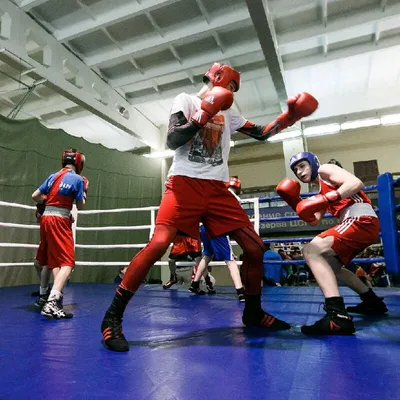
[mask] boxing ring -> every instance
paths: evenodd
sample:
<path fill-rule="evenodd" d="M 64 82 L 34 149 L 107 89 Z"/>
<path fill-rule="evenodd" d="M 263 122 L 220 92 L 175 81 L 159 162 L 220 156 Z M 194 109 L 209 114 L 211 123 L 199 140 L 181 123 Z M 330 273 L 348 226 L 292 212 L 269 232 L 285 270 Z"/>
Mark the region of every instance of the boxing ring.
<path fill-rule="evenodd" d="M 129 353 L 116 353 L 106 350 L 101 342 L 100 323 L 113 295 L 116 284 L 72 283 L 67 286 L 64 297 L 64 307 L 74 312 L 74 319 L 56 321 L 44 319 L 33 305 L 34 298 L 28 296 L 38 285 L 0 288 L 1 338 L 0 345 L 0 399 L 23 399 L 30 398 L 53 399 L 110 399 L 165 400 L 208 399 L 337 399 L 400 399 L 400 381 L 398 377 L 400 362 L 400 288 L 374 288 L 377 295 L 384 296 L 390 314 L 379 318 L 355 317 L 357 332 L 354 336 L 307 337 L 300 333 L 299 326 L 311 323 L 323 315 L 322 306 L 323 298 L 318 287 L 263 287 L 263 308 L 293 325 L 292 330 L 273 333 L 242 327 L 241 320 L 243 305 L 237 301 L 233 287 L 219 287 L 217 281 L 217 294 L 212 296 L 195 296 L 183 288 L 164 291 L 160 285 L 143 285 L 135 295 L 125 314 L 124 331 L 131 347 Z M 120 247 L 141 248 L 146 244 L 80 244 L 78 238 L 95 230 L 148 230 L 152 235 L 157 207 L 80 211 L 75 223 L 76 247 L 99 251 Z M 394 190 L 400 183 L 389 174 L 378 176 L 377 185 L 365 189 L 378 191 L 378 213 L 382 227 L 381 238 L 385 256 L 372 260 L 386 263 L 387 271 L 398 278 L 400 271 L 399 233 L 397 229 L 395 212 L 400 209 L 395 201 Z M 138 226 L 85 227 L 78 224 L 85 214 L 101 213 L 150 212 L 150 224 Z M 279 221 L 283 218 L 260 218 L 259 203 L 279 201 L 278 197 L 243 200 L 253 204 L 255 229 L 261 223 Z M 95 264 L 99 266 L 120 266 L 129 264 L 129 260 L 104 262 L 77 260 L 77 268 Z M 357 304 L 360 298 L 349 289 L 340 287 L 347 305 Z M 2 229 L 38 229 L 37 225 L 0 222 Z M 273 243 L 308 242 L 311 237 L 264 240 Z M 32 257 L 38 244 L 0 243 L 0 247 L 32 248 Z M 13 266 L 30 267 L 32 262 L 13 262 L 1 259 L 0 267 Z M 35 210 L 32 206 L 0 202 L 0 206 Z M 356 259 L 358 263 L 371 262 L 372 259 Z M 169 262 L 159 261 L 157 265 L 166 266 Z M 288 216 L 286 220 L 296 220 L 297 216 Z M 292 260 L 279 263 L 302 263 Z"/>

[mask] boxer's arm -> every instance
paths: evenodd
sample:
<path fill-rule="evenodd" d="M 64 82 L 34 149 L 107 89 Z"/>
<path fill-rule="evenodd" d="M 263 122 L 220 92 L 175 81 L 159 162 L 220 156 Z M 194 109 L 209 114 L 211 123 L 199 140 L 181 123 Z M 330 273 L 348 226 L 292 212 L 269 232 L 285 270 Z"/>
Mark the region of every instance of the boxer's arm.
<path fill-rule="evenodd" d="M 86 197 L 84 194 L 84 182 L 83 178 L 79 176 L 79 180 L 76 182 L 75 193 L 75 197 L 74 195 L 76 205 L 78 210 L 82 210 L 84 207 L 86 201 Z"/>
<path fill-rule="evenodd" d="M 266 140 L 275 134 L 279 132 L 279 125 L 272 123 L 268 125 L 263 126 L 255 124 L 251 121 L 247 121 L 242 127 L 238 129 L 239 132 L 251 137 L 257 140 L 262 141 Z"/>
<path fill-rule="evenodd" d="M 32 194 L 32 198 L 35 202 L 39 204 L 43 204 L 45 200 L 42 193 L 39 189 L 36 189 Z"/>
<path fill-rule="evenodd" d="M 167 145 L 171 150 L 175 150 L 190 141 L 197 133 L 201 129 L 198 125 L 191 121 L 188 121 L 183 112 L 179 111 L 170 115 L 168 130 Z"/>
<path fill-rule="evenodd" d="M 362 181 L 354 175 L 344 169 L 337 166 L 333 164 L 324 164 L 320 167 L 318 172 L 322 179 L 338 187 L 337 191 L 341 198 L 347 198 L 359 192 L 364 186 Z"/>
<path fill-rule="evenodd" d="M 301 119 L 310 115 L 318 108 L 318 101 L 311 95 L 305 92 L 303 92 L 287 100 L 288 110 L 277 116 L 275 120 L 264 126 L 260 126 L 248 121 L 238 131 L 259 140 L 266 140 L 274 135 L 291 126 Z"/>
<path fill-rule="evenodd" d="M 76 205 L 78 210 L 82 210 L 84 209 L 85 201 L 86 200 L 76 200 Z"/>

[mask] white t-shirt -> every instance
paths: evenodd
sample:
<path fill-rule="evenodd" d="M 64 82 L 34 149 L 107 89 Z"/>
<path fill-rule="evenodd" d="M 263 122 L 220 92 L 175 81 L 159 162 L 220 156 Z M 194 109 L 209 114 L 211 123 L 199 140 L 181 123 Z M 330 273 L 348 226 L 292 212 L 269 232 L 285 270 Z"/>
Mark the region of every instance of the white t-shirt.
<path fill-rule="evenodd" d="M 226 182 L 229 180 L 228 162 L 230 147 L 231 134 L 241 127 L 246 123 L 246 119 L 230 109 L 229 110 L 221 111 L 215 116 L 203 127 L 199 131 L 190 141 L 176 150 L 168 176 L 181 175 L 196 178 L 218 180 Z M 188 121 L 200 107 L 201 101 L 199 97 L 182 93 L 175 98 L 171 111 L 172 114 L 182 111 Z"/>

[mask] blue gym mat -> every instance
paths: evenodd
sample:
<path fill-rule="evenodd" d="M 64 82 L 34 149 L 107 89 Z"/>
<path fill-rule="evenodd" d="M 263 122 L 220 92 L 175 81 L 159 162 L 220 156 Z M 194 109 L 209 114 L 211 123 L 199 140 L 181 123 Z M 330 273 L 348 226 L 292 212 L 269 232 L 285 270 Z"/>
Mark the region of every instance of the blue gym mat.
<path fill-rule="evenodd" d="M 323 316 L 322 297 L 317 287 L 276 287 L 263 289 L 263 305 L 266 310 L 294 325 L 291 331 L 268 333 L 262 330 L 244 328 L 241 323 L 243 304 L 239 303 L 232 288 L 220 288 L 217 295 L 196 296 L 183 289 L 164 290 L 158 285 L 143 286 L 133 298 L 125 313 L 124 332 L 131 346 L 129 353 L 115 353 L 104 348 L 100 328 L 101 320 L 114 294 L 115 284 L 69 284 L 65 290 L 64 305 L 67 310 L 74 312 L 74 319 L 57 321 L 48 320 L 32 305 L 35 299 L 29 295 L 37 286 L 0 288 L 1 339 L 0 344 L 0 399 L 100 399 L 179 400 L 216 399 L 267 400 L 335 400 L 400 399 L 400 289 L 376 289 L 377 294 L 384 297 L 390 311 L 388 316 L 376 319 L 355 317 L 357 332 L 355 336 L 339 337 L 306 337 L 299 332 L 299 325 L 313 322 Z M 359 303 L 359 298 L 348 289 L 340 288 L 348 305 Z"/>

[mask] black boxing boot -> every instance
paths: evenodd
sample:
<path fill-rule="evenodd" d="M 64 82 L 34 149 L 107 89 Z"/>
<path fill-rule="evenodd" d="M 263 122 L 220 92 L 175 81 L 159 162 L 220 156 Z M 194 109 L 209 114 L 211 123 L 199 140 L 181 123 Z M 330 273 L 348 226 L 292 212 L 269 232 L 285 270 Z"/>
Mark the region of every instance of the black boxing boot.
<path fill-rule="evenodd" d="M 383 297 L 379 297 L 374 293 L 372 289 L 370 289 L 365 293 L 360 295 L 362 302 L 355 306 L 350 306 L 346 308 L 346 312 L 353 313 L 361 314 L 369 316 L 376 316 L 383 315 L 388 312 L 388 310 L 383 300 Z"/>
<path fill-rule="evenodd" d="M 301 333 L 308 335 L 352 335 L 356 330 L 351 316 L 348 315 L 344 305 L 343 297 L 332 297 L 330 298 L 326 298 L 324 308 L 326 315 L 312 325 L 308 326 L 306 325 L 301 327 Z"/>
<path fill-rule="evenodd" d="M 261 307 L 261 295 L 253 295 L 245 294 L 245 307 L 243 312 L 242 321 L 245 326 L 250 327 L 256 327 L 265 328 L 272 331 L 287 330 L 291 328 L 289 324 L 265 312 Z"/>
<path fill-rule="evenodd" d="M 118 287 L 111 305 L 105 315 L 101 325 L 101 329 L 106 346 L 111 350 L 118 352 L 125 352 L 129 351 L 129 345 L 123 333 L 122 328 L 123 314 L 128 303 L 134 294 L 120 287 Z"/>

